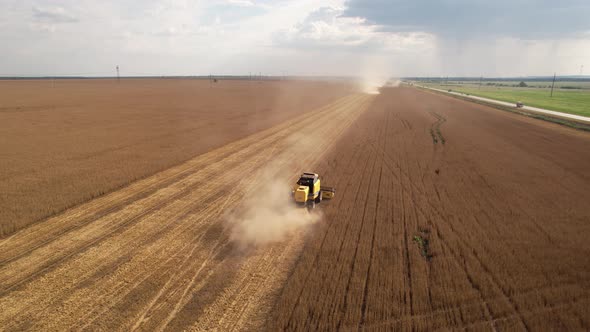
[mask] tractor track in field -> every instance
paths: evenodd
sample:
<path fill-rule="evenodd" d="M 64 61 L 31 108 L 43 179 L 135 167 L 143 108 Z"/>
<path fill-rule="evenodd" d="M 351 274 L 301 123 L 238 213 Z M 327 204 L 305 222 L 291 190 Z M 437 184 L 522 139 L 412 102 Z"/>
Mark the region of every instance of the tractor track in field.
<path fill-rule="evenodd" d="M 5 258 L 0 262 L 0 266 L 4 266 L 15 260 L 25 257 L 33 251 L 49 244 L 62 236 L 66 236 L 77 229 L 81 228 L 95 220 L 109 215 L 120 210 L 131 202 L 139 201 L 143 198 L 147 197 L 159 190 L 186 179 L 189 175 L 194 174 L 194 169 L 218 163 L 234 153 L 236 153 L 231 150 L 218 153 L 213 152 L 211 157 L 207 156 L 190 165 L 180 165 L 181 170 L 176 173 L 176 168 L 166 172 L 172 175 L 164 174 L 161 180 L 158 177 L 150 178 L 125 188 L 123 193 L 118 191 L 109 195 L 103 199 L 99 198 L 99 202 L 91 201 L 99 206 L 108 205 L 114 202 L 114 206 L 108 207 L 95 214 L 75 220 L 74 225 L 65 225 L 64 230 L 54 233 L 50 233 L 52 237 L 44 240 L 27 242 L 28 248 L 19 247 L 19 253 L 12 257 Z M 242 162 L 241 158 L 247 159 L 266 148 L 264 144 L 256 143 L 272 135 L 277 131 L 271 129 L 268 133 L 264 133 L 254 136 L 235 147 L 236 150 L 244 148 L 253 142 L 260 150 L 249 151 L 248 155 L 240 156 L 240 160 L 236 158 L 229 167 L 234 166 Z M 176 192 L 166 200 L 159 200 L 156 207 L 151 207 L 151 210 L 155 210 L 189 193 L 191 189 L 199 186 L 209 180 L 202 176 L 198 182 L 191 183 L 191 187 L 187 187 L 183 186 L 180 191 Z M 45 223 L 43 228 L 47 230 L 47 223 L 51 223 L 55 219 L 61 220 L 79 217 L 77 211 L 72 212 L 66 212 L 65 215 L 52 218 Z M 4 255 L 9 254 L 11 248 L 3 248 L 10 243 L 10 237 L 0 243 L 0 248 L 5 249 Z M 139 211 L 140 217 L 149 213 L 145 211 Z M 126 194 L 128 190 L 131 191 L 131 195 L 126 195 L 126 198 L 120 197 Z"/>
<path fill-rule="evenodd" d="M 282 245 L 277 245 L 245 255 L 239 254 L 229 240 L 228 231 L 223 224 L 223 215 L 238 206 L 242 197 L 250 192 L 255 177 L 244 178 L 242 174 L 254 174 L 276 158 L 283 161 L 277 164 L 279 175 L 289 174 L 289 180 L 298 172 L 317 162 L 322 155 L 371 103 L 373 96 L 351 95 L 319 109 L 204 154 L 175 167 L 134 183 L 119 190 L 77 206 L 0 241 L 0 325 L 8 329 L 100 329 L 159 330 L 167 327 L 201 329 L 223 326 L 228 329 L 251 327 L 262 324 L 261 314 L 268 310 L 272 296 L 278 292 L 303 242 L 297 237 Z M 290 151 L 293 134 L 316 138 L 309 151 Z M 198 308 L 197 314 L 188 312 L 189 308 Z M 195 297 L 199 292 L 207 296 Z"/>
<path fill-rule="evenodd" d="M 206 181 L 204 178 L 188 187 L 184 187 L 181 191 L 176 192 L 165 200 L 161 200 L 155 205 L 140 211 L 137 215 L 130 217 L 102 235 L 76 248 L 69 253 L 59 257 L 54 257 L 54 260 L 49 261 L 39 267 L 37 271 L 31 273 L 28 277 L 19 279 L 17 283 L 9 285 L 0 292 L 0 296 L 36 277 L 41 274 L 48 272 L 60 262 L 85 251 L 101 241 L 118 233 L 122 232 L 140 222 L 142 219 L 167 206 L 173 202 L 187 196 L 196 188 L 203 185 Z M 202 203 L 206 205 L 216 201 L 216 196 L 205 199 Z M 9 263 L 20 258 L 26 257 L 26 255 L 7 261 Z M 157 233 L 149 239 L 157 238 Z M 241 161 L 236 161 L 232 164 L 237 165 Z M 187 211 L 181 218 L 192 211 Z M 30 251 L 32 251 L 43 246 L 41 245 Z M 253 151 L 254 154 L 261 151 Z M 120 205 L 117 210 L 121 209 Z M 246 158 L 251 157 L 246 155 Z M 206 180 L 210 181 L 211 179 Z"/>
<path fill-rule="evenodd" d="M 409 167 L 405 167 L 406 173 L 401 172 L 407 179 L 408 187 L 404 186 L 401 181 L 400 185 L 403 190 L 411 194 L 412 200 L 412 205 L 414 208 L 414 213 L 422 215 L 423 219 L 428 220 L 428 216 L 415 208 L 418 206 L 423 206 L 422 202 L 417 201 L 414 195 L 417 193 L 425 197 L 429 196 L 424 189 L 417 186 L 410 176 Z M 515 312 L 515 317 L 520 317 L 520 321 L 523 327 L 527 330 L 529 329 L 521 316 L 511 297 L 506 294 L 498 282 L 481 261 L 475 256 L 473 256 L 480 265 L 481 269 L 484 270 L 491 279 L 496 288 L 510 304 Z M 458 267 L 461 267 L 471 284 L 473 284 L 471 275 L 465 266 L 466 265 L 460 263 L 456 250 L 446 244 L 444 240 L 445 237 L 441 234 L 438 227 L 436 231 L 441 244 L 451 253 Z M 443 214 L 436 205 L 429 201 L 425 201 L 430 209 L 435 214 L 439 221 L 446 221 Z M 485 301 L 483 304 L 490 321 L 494 320 L 494 316 L 491 316 L 490 309 Z M 404 239 L 407 253 L 409 253 L 409 250 L 407 242 L 408 234 L 405 232 Z M 384 155 L 388 160 L 384 160 L 385 165 L 393 161 Z M 460 248 L 468 252 L 466 243 L 462 243 L 463 248 Z M 403 170 L 404 168 L 397 164 L 398 169 Z M 479 292 L 481 297 L 481 293 L 477 287 L 473 287 Z M 436 126 L 445 121 L 437 122 Z M 375 146 L 371 144 L 372 148 L 377 149 Z M 410 272 L 410 267 L 408 264 L 407 268 Z M 436 117 L 440 119 L 444 119 L 440 116 Z M 409 258 L 407 255 L 406 258 L 409 263 Z M 403 160 L 410 160 L 409 157 Z M 444 143 L 444 138 L 440 140 Z M 406 224 L 404 229 L 408 228 Z M 408 279 L 411 280 L 411 274 Z"/>
<path fill-rule="evenodd" d="M 0 266 L 3 266 L 28 255 L 33 251 L 46 245 L 57 239 L 90 223 L 95 220 L 116 212 L 130 203 L 149 196 L 158 190 L 169 186 L 180 181 L 194 173 L 194 169 L 219 162 L 235 152 L 231 149 L 221 150 L 208 153 L 194 162 L 184 164 L 166 171 L 159 177 L 154 176 L 137 182 L 106 196 L 93 200 L 95 206 L 89 207 L 85 203 L 81 210 L 75 207 L 45 221 L 43 227 L 49 231 L 44 235 L 45 239 L 39 239 L 26 243 L 27 247 L 5 248 L 9 243 L 12 236 L 0 241 L 0 249 L 5 249 L 0 255 Z M 258 134 L 254 134 L 250 138 L 231 143 L 235 150 L 244 148 L 253 142 L 263 139 L 272 135 L 278 130 L 284 129 L 286 125 L 282 124 Z M 54 220 L 62 220 L 74 218 L 77 220 L 66 226 L 53 231 L 46 225 Z M 346 100 L 341 99 L 329 107 L 342 107 Z M 83 218 L 79 218 L 80 213 L 87 214 Z M 15 253 L 14 255 L 7 257 L 11 252 L 11 248 Z M 134 190 L 138 186 L 142 190 Z M 91 213 L 91 209 L 96 210 Z"/>
<path fill-rule="evenodd" d="M 588 303 L 587 260 L 578 256 L 580 251 L 587 252 L 583 222 L 589 215 L 581 197 L 588 197 L 583 185 L 588 180 L 578 173 L 589 160 L 580 156 L 588 139 L 587 135 L 508 115 L 467 103 L 454 102 L 407 88 L 383 90 L 369 109 L 339 142 L 335 151 L 318 169 L 345 191 L 325 210 L 331 222 L 307 244 L 278 301 L 277 310 L 269 320 L 269 330 L 437 330 L 441 329 L 536 330 L 545 328 L 585 330 L 589 325 L 585 309 Z M 411 243 L 413 235 L 428 235 L 430 259 L 424 259 L 419 248 Z"/>
<path fill-rule="evenodd" d="M 400 175 L 406 179 L 407 186 L 400 179 L 400 188 L 405 192 L 410 194 L 414 215 L 416 216 L 420 215 L 422 219 L 429 220 L 429 217 L 415 207 L 427 205 L 430 211 L 432 211 L 440 222 L 447 222 L 442 212 L 437 205 L 428 200 L 421 202 L 416 199 L 416 193 L 424 197 L 430 196 L 424 189 L 417 186 L 418 182 L 412 179 L 409 166 L 402 167 L 399 163 L 392 160 L 385 154 L 381 154 L 385 166 L 395 164 L 396 168 L 400 170 Z M 471 255 L 478 263 L 480 268 L 490 279 L 495 288 L 504 298 L 510 305 L 515 313 L 514 315 L 520 322 L 525 330 L 529 329 L 519 312 L 518 308 L 510 296 L 506 294 L 496 278 L 490 273 L 488 268 L 484 265 L 478 257 Z M 441 232 L 439 227 L 436 231 L 441 244 L 445 248 L 452 254 L 457 266 L 461 268 L 472 285 L 472 274 L 467 269 L 464 264 L 460 263 L 457 252 L 444 241 L 445 238 Z M 436 143 L 441 141 L 444 145 L 445 140 L 440 133 L 440 125 L 446 121 L 446 119 L 434 112 L 430 113 L 438 119 L 431 129 L 431 134 L 435 133 L 432 140 Z M 404 232 L 404 242 L 407 254 L 405 258 L 407 263 L 408 280 L 410 281 L 409 288 L 412 289 L 411 280 L 411 270 L 409 254 L 410 250 L 408 243 L 409 234 Z M 482 301 L 485 310 L 491 323 L 494 319 L 490 309 L 485 301 Z M 457 239 L 462 246 L 461 250 L 469 253 L 467 244 Z M 408 230 L 405 215 L 403 219 L 404 225 L 404 230 Z M 380 149 L 373 144 L 367 145 L 376 151 Z M 410 292 L 410 312 L 413 312 L 411 294 Z M 484 300 L 480 290 L 474 287 L 480 295 L 481 299 Z M 407 155 L 405 161 L 412 160 Z M 391 174 L 396 174 L 390 166 Z M 481 199 L 490 200 L 486 196 Z M 402 204 L 404 204 L 403 196 L 402 198 Z"/>
<path fill-rule="evenodd" d="M 323 238 L 319 246 L 320 251 L 315 255 L 311 262 L 310 266 L 308 266 L 309 270 L 315 270 L 318 266 L 318 261 L 320 256 L 320 252 L 324 245 L 326 239 L 330 230 L 335 229 L 338 225 L 333 222 L 328 224 L 327 229 L 324 233 Z M 288 321 L 291 322 L 295 313 L 295 310 L 300 302 L 302 297 L 303 291 L 306 287 L 310 278 L 311 274 L 307 274 L 305 279 L 303 280 L 303 284 L 294 300 L 295 304 L 290 312 Z M 351 182 L 346 183 L 346 187 L 339 186 L 339 182 L 334 184 L 337 187 L 342 188 L 341 192 L 344 194 L 348 194 L 353 193 L 357 196 L 359 191 L 358 188 L 361 185 L 360 182 L 350 183 Z M 346 222 L 344 230 L 344 234 L 348 233 L 348 228 L 350 224 Z M 337 251 L 340 253 L 344 252 L 341 250 L 344 243 L 344 241 L 340 241 L 340 250 Z M 337 209 L 343 209 L 342 202 L 343 201 L 339 201 Z M 336 261 L 340 262 L 340 256 L 338 256 Z M 356 190 L 352 189 L 353 185 L 356 186 Z M 352 159 L 346 161 L 351 161 L 355 159 L 351 158 Z M 342 266 L 338 267 L 341 271 Z M 282 292 L 286 291 L 283 287 Z M 301 259 L 301 256 L 298 260 L 298 263 Z"/>
<path fill-rule="evenodd" d="M 431 126 L 430 130 L 430 134 L 432 138 L 434 144 L 440 143 L 444 145 L 446 142 L 445 138 L 442 134 L 441 130 L 441 126 L 446 122 L 446 118 L 443 116 L 431 110 L 430 114 L 436 119 L 436 122 Z"/>

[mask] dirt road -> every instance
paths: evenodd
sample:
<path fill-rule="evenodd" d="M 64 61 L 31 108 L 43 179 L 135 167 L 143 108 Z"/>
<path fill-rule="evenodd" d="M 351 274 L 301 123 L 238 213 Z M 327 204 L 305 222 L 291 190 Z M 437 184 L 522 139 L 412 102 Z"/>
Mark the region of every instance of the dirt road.
<path fill-rule="evenodd" d="M 285 243 L 245 253 L 236 249 L 228 239 L 228 231 L 224 224 L 224 214 L 236 207 L 244 195 L 255 190 L 258 179 L 257 172 L 271 161 L 281 160 L 276 176 L 292 176 L 318 161 L 321 156 L 370 104 L 374 97 L 366 95 L 350 95 L 317 110 L 199 156 L 185 163 L 78 206 L 0 241 L 0 328 L 8 330 L 33 329 L 37 330 L 92 329 L 117 330 L 211 329 L 228 330 L 260 327 L 267 315 L 273 296 L 280 288 L 302 244 L 302 237 L 296 236 Z M 292 149 L 294 140 L 314 139 L 308 150 Z"/>

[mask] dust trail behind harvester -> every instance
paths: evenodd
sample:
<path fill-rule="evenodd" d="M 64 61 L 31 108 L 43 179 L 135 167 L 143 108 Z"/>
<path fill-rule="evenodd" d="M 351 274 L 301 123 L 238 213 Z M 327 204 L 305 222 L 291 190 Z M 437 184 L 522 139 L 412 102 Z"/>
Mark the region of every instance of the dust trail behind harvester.
<path fill-rule="evenodd" d="M 289 134 L 283 139 L 274 143 L 272 156 L 256 156 L 270 160 L 266 166 L 251 174 L 244 174 L 252 183 L 249 188 L 243 188 L 245 196 L 240 207 L 226 214 L 225 220 L 230 232 L 230 239 L 240 248 L 257 247 L 281 241 L 296 233 L 305 231 L 312 225 L 323 219 L 318 209 L 311 212 L 295 205 L 291 195 L 292 184 L 303 171 L 315 172 L 314 167 L 323 154 L 369 105 L 373 97 L 360 94 L 352 94 L 315 112 L 307 114 L 297 122 L 309 122 L 300 129 Z"/>
<path fill-rule="evenodd" d="M 323 218 L 319 210 L 308 211 L 307 209 L 296 206 L 291 196 L 291 189 L 292 185 L 288 180 L 293 180 L 300 173 L 292 173 L 294 168 L 310 167 L 303 165 L 297 165 L 297 160 L 304 155 L 314 151 L 315 143 L 322 138 L 318 133 L 304 134 L 295 132 L 286 139 L 286 146 L 273 159 L 271 163 L 251 176 L 255 177 L 260 180 L 254 181 L 255 188 L 251 188 L 242 205 L 237 209 L 226 216 L 226 223 L 231 228 L 230 239 L 241 249 L 260 247 L 265 245 L 282 241 L 295 233 L 303 231 L 310 226 L 318 222 Z"/>
<path fill-rule="evenodd" d="M 364 93 L 373 94 L 380 94 L 379 89 L 384 86 L 387 81 L 388 81 L 387 77 L 375 76 L 365 76 L 361 78 L 360 83 L 361 88 Z"/>
<path fill-rule="evenodd" d="M 310 211 L 304 208 L 296 207 L 290 198 L 289 191 L 290 187 L 288 183 L 270 179 L 258 188 L 260 192 L 254 193 L 255 197 L 248 198 L 241 209 L 228 216 L 227 220 L 233 229 L 229 238 L 241 248 L 258 247 L 268 244 L 281 241 L 292 235 L 321 220 L 322 216 L 318 210 Z"/>
<path fill-rule="evenodd" d="M 379 89 L 384 86 L 388 86 L 392 82 L 390 79 L 392 72 L 392 66 L 389 60 L 376 57 L 369 57 L 364 60 L 360 70 L 358 81 L 361 91 L 368 94 L 380 94 Z"/>

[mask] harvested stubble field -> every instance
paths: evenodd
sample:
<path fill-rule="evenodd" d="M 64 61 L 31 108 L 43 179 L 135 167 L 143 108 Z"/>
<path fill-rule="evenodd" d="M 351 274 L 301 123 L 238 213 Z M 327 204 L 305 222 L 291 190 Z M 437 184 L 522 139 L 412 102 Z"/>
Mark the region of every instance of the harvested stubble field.
<path fill-rule="evenodd" d="M 289 241 L 246 252 L 239 249 L 230 241 L 231 229 L 225 227 L 224 215 L 237 207 L 246 194 L 252 195 L 264 175 L 292 181 L 292 177 L 316 162 L 369 105 L 373 97 L 363 94 L 350 94 L 315 110 L 200 155 L 186 162 L 133 183 L 121 189 L 79 205 L 53 217 L 28 227 L 0 241 L 0 328 L 8 330 L 55 330 L 76 329 L 131 330 L 188 329 L 203 330 L 215 328 L 221 330 L 258 328 L 262 326 L 274 299 L 302 245 L 302 236 L 293 236 Z M 274 164 L 273 174 L 259 174 L 268 164 Z M 308 142 L 307 149 L 303 150 L 292 142 Z"/>
<path fill-rule="evenodd" d="M 590 215 L 588 187 L 590 180 L 589 134 L 467 102 L 408 88 L 387 88 L 379 95 L 350 94 L 309 113 L 291 116 L 289 120 L 211 150 L 192 159 L 28 227 L 0 241 L 0 327 L 7 330 L 57 330 L 86 328 L 96 330 L 315 330 L 432 330 L 438 328 L 482 330 L 588 329 L 590 276 Z M 320 205 L 324 221 L 283 241 L 243 252 L 232 243 L 223 216 L 239 206 L 244 197 L 259 194 L 260 170 L 272 162 L 274 174 L 263 174 L 291 181 L 303 169 L 322 173 L 324 184 L 336 186 L 337 197 Z"/>
<path fill-rule="evenodd" d="M 351 92 L 351 85 L 320 82 L 288 81 L 223 81 L 213 84 L 206 80 L 151 79 L 98 80 L 71 80 L 0 81 L 0 232 L 0 236 L 6 235 L 34 222 L 149 175 L 187 160 L 195 156 L 323 105 Z"/>

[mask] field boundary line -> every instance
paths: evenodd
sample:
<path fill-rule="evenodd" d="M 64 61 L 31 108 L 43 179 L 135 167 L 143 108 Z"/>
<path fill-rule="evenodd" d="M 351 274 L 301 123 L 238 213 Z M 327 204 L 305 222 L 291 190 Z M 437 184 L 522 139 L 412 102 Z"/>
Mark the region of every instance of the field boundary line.
<path fill-rule="evenodd" d="M 420 90 L 431 93 L 450 97 L 464 101 L 486 106 L 535 119 L 541 120 L 583 131 L 590 131 L 590 118 L 586 117 L 582 117 L 589 120 L 577 120 L 573 118 L 563 117 L 559 114 L 536 112 L 527 108 L 523 109 L 517 109 L 514 107 L 497 103 L 492 100 L 488 101 L 481 99 L 468 98 L 470 96 L 451 93 L 437 89 L 414 85 L 416 87 Z M 546 110 L 548 111 L 558 113 L 562 113 L 560 112 Z M 500 102 L 503 103 L 508 104 L 510 103 Z"/>

